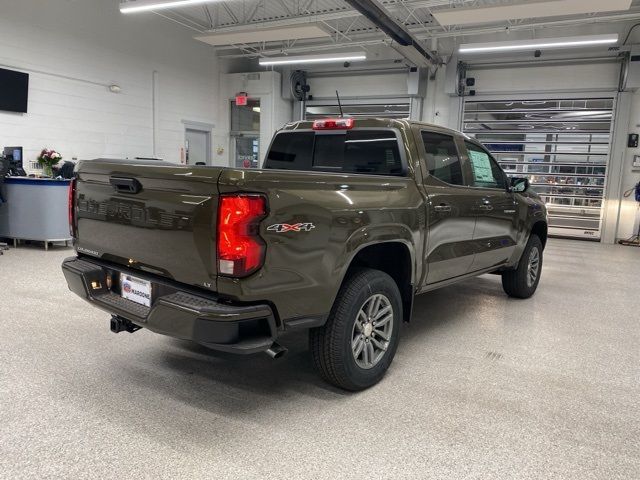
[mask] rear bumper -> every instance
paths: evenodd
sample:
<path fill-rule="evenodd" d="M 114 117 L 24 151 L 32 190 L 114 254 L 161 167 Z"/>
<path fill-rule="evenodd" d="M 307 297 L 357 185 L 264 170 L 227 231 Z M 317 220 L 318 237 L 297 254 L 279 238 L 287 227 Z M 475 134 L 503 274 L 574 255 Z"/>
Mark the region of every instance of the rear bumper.
<path fill-rule="evenodd" d="M 119 293 L 107 289 L 106 274 L 116 275 L 127 270 L 98 260 L 70 257 L 63 262 L 62 269 L 70 290 L 97 307 L 109 313 L 126 319 L 139 326 L 171 337 L 193 341 L 213 349 L 243 354 L 256 353 L 267 349 L 274 343 L 277 331 L 274 313 L 269 305 L 229 305 L 220 303 L 214 295 L 206 296 L 180 287 L 177 283 L 153 277 L 142 272 L 127 271 L 131 274 L 152 281 L 152 288 L 157 292 L 150 308 L 123 298 Z"/>

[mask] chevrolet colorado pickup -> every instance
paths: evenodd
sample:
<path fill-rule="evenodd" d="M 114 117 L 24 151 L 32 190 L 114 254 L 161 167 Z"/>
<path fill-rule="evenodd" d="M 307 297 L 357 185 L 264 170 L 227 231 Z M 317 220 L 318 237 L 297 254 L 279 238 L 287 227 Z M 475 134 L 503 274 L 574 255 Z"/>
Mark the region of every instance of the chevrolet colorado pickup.
<path fill-rule="evenodd" d="M 506 294 L 519 298 L 531 297 L 539 283 L 547 231 L 546 205 L 529 188 L 527 179 L 508 178 L 488 150 L 475 140 L 453 130 L 406 120 L 340 118 L 290 123 L 276 133 L 261 170 L 200 166 L 186 166 L 150 161 L 97 160 L 80 162 L 69 191 L 69 219 L 77 256 L 66 259 L 62 266 L 69 289 L 111 315 L 111 330 L 133 332 L 142 328 L 228 352 L 249 353 L 265 351 L 275 358 L 287 350 L 276 342 L 288 330 L 309 329 L 309 349 L 320 375 L 336 386 L 353 391 L 370 387 L 382 378 L 396 353 L 402 321 L 410 321 L 415 295 L 486 273 L 500 274 Z"/>

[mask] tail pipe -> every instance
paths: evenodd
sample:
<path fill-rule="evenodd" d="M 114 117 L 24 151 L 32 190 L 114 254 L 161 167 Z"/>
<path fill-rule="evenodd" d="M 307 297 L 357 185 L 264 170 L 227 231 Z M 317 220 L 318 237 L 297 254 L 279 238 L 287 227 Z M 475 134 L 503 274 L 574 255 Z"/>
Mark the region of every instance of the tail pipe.
<path fill-rule="evenodd" d="M 267 355 L 274 359 L 280 358 L 286 354 L 288 350 L 287 349 L 276 342 L 274 342 L 266 351 Z"/>

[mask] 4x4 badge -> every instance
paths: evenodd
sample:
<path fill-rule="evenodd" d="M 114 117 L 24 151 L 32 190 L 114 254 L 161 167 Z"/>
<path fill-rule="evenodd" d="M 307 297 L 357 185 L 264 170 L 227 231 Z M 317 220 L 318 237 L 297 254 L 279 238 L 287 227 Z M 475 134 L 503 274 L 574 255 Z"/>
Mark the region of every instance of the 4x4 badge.
<path fill-rule="evenodd" d="M 274 224 L 267 227 L 267 231 L 273 231 L 279 233 L 291 232 L 310 231 L 316 227 L 313 223 L 298 223 L 296 224 Z"/>

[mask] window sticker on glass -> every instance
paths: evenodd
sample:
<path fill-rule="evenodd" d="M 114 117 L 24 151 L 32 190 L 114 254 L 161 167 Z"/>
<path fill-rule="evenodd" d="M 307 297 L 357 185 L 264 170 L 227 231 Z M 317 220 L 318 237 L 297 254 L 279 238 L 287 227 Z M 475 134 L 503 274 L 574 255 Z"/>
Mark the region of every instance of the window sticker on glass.
<path fill-rule="evenodd" d="M 495 183 L 492 170 L 491 163 L 489 157 L 486 153 L 472 150 L 469 150 L 469 155 L 471 162 L 475 183 Z"/>

